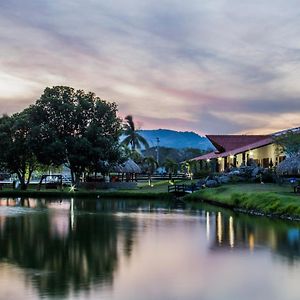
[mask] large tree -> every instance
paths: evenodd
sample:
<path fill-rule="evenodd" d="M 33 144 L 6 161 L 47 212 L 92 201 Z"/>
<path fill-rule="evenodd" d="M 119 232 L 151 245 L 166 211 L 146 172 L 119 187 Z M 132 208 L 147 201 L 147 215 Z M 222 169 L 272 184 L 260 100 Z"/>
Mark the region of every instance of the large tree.
<path fill-rule="evenodd" d="M 123 125 L 123 133 L 125 137 L 122 143 L 126 145 L 131 145 L 131 150 L 134 151 L 137 149 L 140 149 L 143 145 L 146 149 L 150 147 L 146 139 L 141 135 L 138 132 L 132 116 L 130 115 L 129 115 L 125 117 L 126 122 Z"/>
<path fill-rule="evenodd" d="M 32 125 L 29 118 L 30 110 L 29 108 L 20 113 L 17 113 L 11 116 L 2 116 L 0 119 L 0 160 L 1 168 L 11 173 L 15 173 L 17 175 L 20 182 L 21 189 L 25 190 L 27 188 L 34 170 L 37 166 L 37 160 L 33 151 L 32 142 L 33 142 L 31 129 Z"/>
<path fill-rule="evenodd" d="M 85 172 L 95 172 L 104 171 L 103 167 L 113 163 L 117 163 L 120 157 L 119 140 L 121 132 L 121 121 L 117 116 L 117 108 L 116 104 L 102 100 L 93 93 L 86 93 L 81 90 L 76 90 L 70 87 L 60 86 L 56 86 L 52 88 L 46 88 L 44 92 L 40 98 L 32 108 L 32 122 L 34 125 L 34 138 L 39 137 L 39 142 L 34 147 L 36 155 L 41 162 L 48 165 L 58 165 L 63 163 L 70 167 L 73 183 L 78 183 L 81 175 Z"/>

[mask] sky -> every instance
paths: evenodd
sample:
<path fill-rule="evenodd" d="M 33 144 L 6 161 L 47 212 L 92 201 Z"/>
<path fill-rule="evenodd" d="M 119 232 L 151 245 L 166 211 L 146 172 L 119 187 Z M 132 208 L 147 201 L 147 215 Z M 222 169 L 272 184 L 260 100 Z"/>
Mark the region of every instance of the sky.
<path fill-rule="evenodd" d="M 35 102 L 47 86 L 65 85 L 94 92 L 103 99 L 117 102 L 121 117 L 131 113 L 142 129 L 166 128 L 184 131 L 194 131 L 201 134 L 269 133 L 291 127 L 300 126 L 300 0 L 105 0 L 0 0 L 0 113 L 14 113 Z"/>

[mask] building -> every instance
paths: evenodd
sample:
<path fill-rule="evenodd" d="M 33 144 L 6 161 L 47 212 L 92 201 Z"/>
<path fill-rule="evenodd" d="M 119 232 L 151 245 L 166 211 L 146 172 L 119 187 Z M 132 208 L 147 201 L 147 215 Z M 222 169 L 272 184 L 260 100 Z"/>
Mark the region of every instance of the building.
<path fill-rule="evenodd" d="M 300 127 L 291 129 L 267 135 L 207 135 L 207 137 L 215 148 L 215 151 L 206 154 L 192 159 L 192 161 L 199 162 L 199 169 L 208 168 L 215 172 L 221 172 L 232 167 L 239 167 L 243 165 L 248 165 L 254 162 L 259 166 L 266 168 L 275 166 L 283 160 L 285 159 L 285 154 L 274 144 L 274 137 L 284 134 L 289 131 L 300 131 Z"/>

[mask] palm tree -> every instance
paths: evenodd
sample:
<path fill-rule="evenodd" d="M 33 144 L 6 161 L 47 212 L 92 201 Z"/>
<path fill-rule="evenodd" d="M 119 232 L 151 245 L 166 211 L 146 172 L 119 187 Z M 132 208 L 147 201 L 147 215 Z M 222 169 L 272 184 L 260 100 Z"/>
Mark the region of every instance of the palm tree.
<path fill-rule="evenodd" d="M 172 182 L 173 181 L 173 177 L 172 179 L 173 174 L 175 174 L 178 170 L 178 164 L 173 160 L 169 158 L 167 158 L 164 163 L 164 165 L 166 169 L 169 174 L 169 178 Z"/>
<path fill-rule="evenodd" d="M 148 156 L 150 157 L 145 157 L 143 160 L 143 162 L 146 166 L 147 172 L 149 177 L 148 183 L 149 181 L 149 186 L 151 186 L 152 180 L 151 176 L 153 175 L 154 171 L 158 168 L 159 164 L 158 163 L 154 158 L 153 156 Z"/>
<path fill-rule="evenodd" d="M 137 132 L 136 128 L 132 115 L 129 115 L 125 117 L 125 119 L 126 121 L 124 125 L 124 129 L 123 134 L 126 136 L 122 143 L 128 146 L 129 145 L 131 145 L 131 149 L 133 152 L 136 148 L 139 149 L 140 149 L 142 145 L 147 149 L 148 147 L 149 149 L 149 145 L 146 139 Z"/>

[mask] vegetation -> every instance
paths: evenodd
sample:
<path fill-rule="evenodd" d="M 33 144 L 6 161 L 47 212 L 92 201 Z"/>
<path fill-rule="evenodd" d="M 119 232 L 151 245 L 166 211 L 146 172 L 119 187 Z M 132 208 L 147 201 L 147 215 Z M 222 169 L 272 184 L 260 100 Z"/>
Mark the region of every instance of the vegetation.
<path fill-rule="evenodd" d="M 222 186 L 217 188 L 205 189 L 185 197 L 186 200 L 200 200 L 227 207 L 245 210 L 249 212 L 251 211 L 267 215 L 282 216 L 280 217 L 293 216 L 300 217 L 300 197 L 292 192 L 292 188 L 289 186 L 281 186 L 274 184 L 237 184 L 235 185 L 230 185 Z"/>
<path fill-rule="evenodd" d="M 129 115 L 125 117 L 126 121 L 123 126 L 123 133 L 125 136 L 125 138 L 122 143 L 127 146 L 131 145 L 131 150 L 134 151 L 137 149 L 141 149 L 142 145 L 146 148 L 150 147 L 149 146 L 147 140 L 141 135 L 137 132 L 136 126 L 131 115 Z"/>
<path fill-rule="evenodd" d="M 275 143 L 278 147 L 278 151 L 286 154 L 289 156 L 294 156 L 300 154 L 300 132 L 298 131 L 294 131 L 290 130 L 285 133 L 286 134 L 280 135 L 274 138 Z"/>
<path fill-rule="evenodd" d="M 33 150 L 33 145 L 39 141 L 34 140 L 32 134 L 32 125 L 29 118 L 30 110 L 29 108 L 20 113 L 17 113 L 11 116 L 2 116 L 0 119 L 0 164 L 2 169 L 17 175 L 22 189 L 26 189 L 29 183 L 32 174 L 38 163 Z"/>
<path fill-rule="evenodd" d="M 172 177 L 174 174 L 175 176 L 178 171 L 178 164 L 173 160 L 168 158 L 165 160 L 164 167 L 165 167 L 167 172 L 168 172 L 170 178 L 172 181 Z"/>
<path fill-rule="evenodd" d="M 57 165 L 66 164 L 70 169 L 73 183 L 78 183 L 81 175 L 85 172 L 89 173 L 94 172 L 105 172 L 107 165 L 117 163 L 120 158 L 119 139 L 121 132 L 121 121 L 117 116 L 117 107 L 115 103 L 110 103 L 102 100 L 93 93 L 88 93 L 68 87 L 57 86 L 52 88 L 47 88 L 41 97 L 31 109 L 31 117 L 34 127 L 33 129 L 35 137 L 40 142 L 35 144 L 35 152 L 38 159 L 41 163 L 48 165 Z"/>
<path fill-rule="evenodd" d="M 0 165 L 3 170 L 12 173 L 16 173 L 21 184 L 21 189 L 26 190 L 33 172 L 39 164 L 50 167 L 57 167 L 63 164 L 70 168 L 73 184 L 78 183 L 82 174 L 86 174 L 99 172 L 103 173 L 108 172 L 110 166 L 123 161 L 123 155 L 119 142 L 122 126 L 121 120 L 117 116 L 117 107 L 115 103 L 110 103 L 102 100 L 93 93 L 86 93 L 81 90 L 75 90 L 71 87 L 58 86 L 51 88 L 46 88 L 42 96 L 35 103 L 25 110 L 10 117 L 4 115 L 0 120 Z"/>
<path fill-rule="evenodd" d="M 152 176 L 155 171 L 158 167 L 159 166 L 158 162 L 153 158 L 155 157 L 149 156 L 151 157 L 146 157 L 143 159 L 143 163 L 147 173 L 148 173 L 149 179 L 149 185 L 153 184 L 152 183 Z"/>
<path fill-rule="evenodd" d="M 170 159 L 178 163 L 191 159 L 204 154 L 207 151 L 199 150 L 201 149 L 188 148 L 178 149 L 167 147 L 159 147 L 160 164 L 164 165 L 166 160 Z M 146 156 L 156 156 L 157 147 L 152 147 L 150 148 L 142 151 L 142 153 Z"/>
<path fill-rule="evenodd" d="M 34 185 L 30 185 L 26 191 L 14 190 L 10 188 L 3 188 L 0 192 L 0 197 L 29 197 L 66 198 L 89 198 L 89 199 L 102 197 L 105 198 L 116 198 L 149 199 L 170 199 L 171 195 L 167 193 L 168 180 L 158 181 L 152 182 L 151 186 L 148 185 L 148 183 L 138 183 L 137 189 L 129 190 L 120 190 L 116 191 L 108 190 L 88 190 L 80 188 L 76 192 L 71 190 L 70 187 L 65 187 L 62 191 L 54 190 L 44 190 L 38 191 Z"/>

